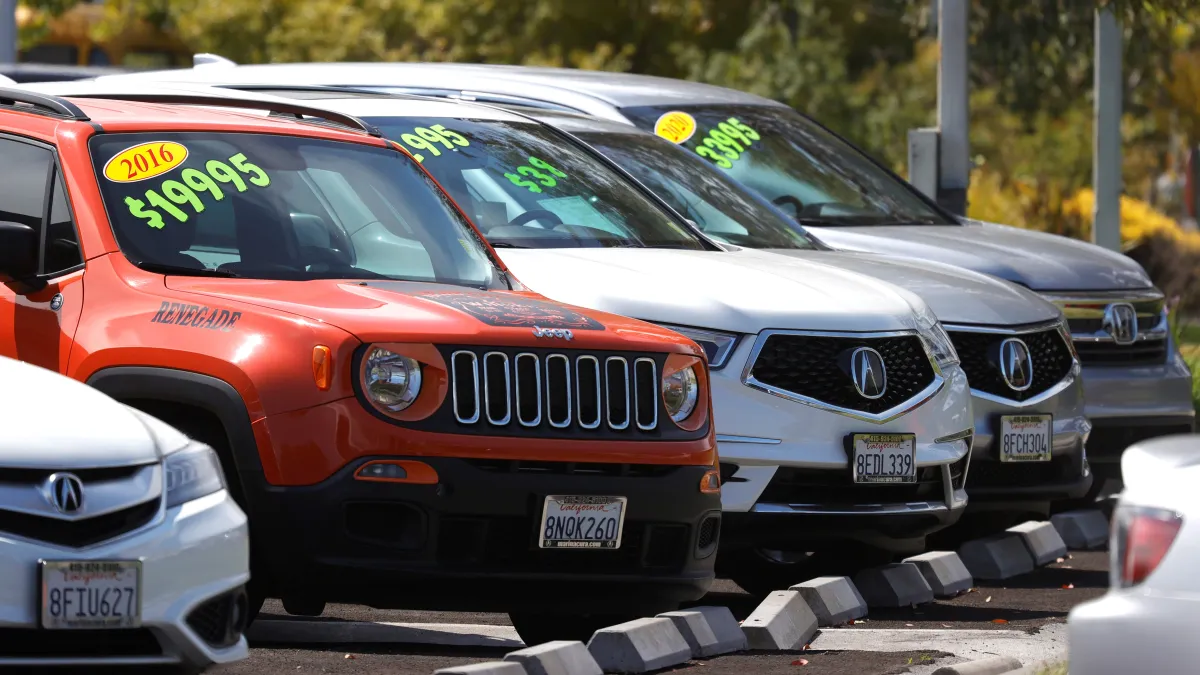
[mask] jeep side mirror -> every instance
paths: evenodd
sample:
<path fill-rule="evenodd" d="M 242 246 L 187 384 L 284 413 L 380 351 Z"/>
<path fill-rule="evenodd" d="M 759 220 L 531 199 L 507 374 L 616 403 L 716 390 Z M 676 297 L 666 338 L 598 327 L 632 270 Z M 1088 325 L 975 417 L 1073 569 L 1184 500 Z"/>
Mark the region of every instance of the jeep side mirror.
<path fill-rule="evenodd" d="M 0 277 L 12 280 L 25 280 L 36 276 L 38 269 L 38 243 L 36 231 L 30 226 L 10 221 L 0 221 Z"/>

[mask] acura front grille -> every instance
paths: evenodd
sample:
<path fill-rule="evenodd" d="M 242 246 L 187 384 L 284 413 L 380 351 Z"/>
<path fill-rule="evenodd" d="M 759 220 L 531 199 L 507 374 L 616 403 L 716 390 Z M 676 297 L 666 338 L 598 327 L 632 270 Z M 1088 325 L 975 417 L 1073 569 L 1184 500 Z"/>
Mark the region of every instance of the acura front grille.
<path fill-rule="evenodd" d="M 1073 360 L 1070 349 L 1059 330 L 1053 327 L 1027 332 L 978 332 L 947 326 L 948 332 L 959 355 L 961 365 L 973 390 L 1002 398 L 1020 402 L 1031 399 L 1049 390 L 1066 378 L 1073 368 Z M 1008 384 L 1002 375 L 999 362 L 1000 343 L 1010 338 L 1018 338 L 1027 346 L 1032 368 L 1032 381 L 1026 389 L 1019 391 Z"/>
<path fill-rule="evenodd" d="M 453 418 L 461 425 L 532 429 L 548 427 L 557 430 L 595 430 L 603 426 L 612 431 L 654 432 L 658 429 L 659 394 L 658 363 L 651 357 L 603 356 L 565 352 L 479 352 L 469 349 L 457 349 L 450 356 Z"/>

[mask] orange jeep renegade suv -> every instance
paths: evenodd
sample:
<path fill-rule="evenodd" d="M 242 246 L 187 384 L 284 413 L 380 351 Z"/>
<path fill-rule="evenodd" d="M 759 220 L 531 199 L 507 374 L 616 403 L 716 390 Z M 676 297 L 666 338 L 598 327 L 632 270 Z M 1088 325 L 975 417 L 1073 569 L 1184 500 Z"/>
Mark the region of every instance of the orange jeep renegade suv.
<path fill-rule="evenodd" d="M 0 89 L 0 353 L 64 373 L 172 424 L 218 449 L 231 489 L 251 518 L 254 596 L 279 597 L 292 614 L 319 614 L 328 600 L 375 606 L 509 612 L 526 641 L 578 636 L 614 617 L 660 611 L 701 596 L 711 583 L 720 521 L 719 484 L 704 353 L 688 339 L 646 323 L 552 302 L 522 288 L 455 205 L 420 166 L 357 119 L 296 105 L 164 95 L 152 101 L 50 97 Z M 94 526 L 133 530 L 143 523 L 106 517 Z"/>

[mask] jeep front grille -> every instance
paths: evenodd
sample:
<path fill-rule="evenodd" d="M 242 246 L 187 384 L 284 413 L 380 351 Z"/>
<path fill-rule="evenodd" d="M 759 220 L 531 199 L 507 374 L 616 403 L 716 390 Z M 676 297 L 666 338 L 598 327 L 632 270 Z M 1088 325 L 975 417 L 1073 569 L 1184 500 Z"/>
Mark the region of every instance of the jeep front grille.
<path fill-rule="evenodd" d="M 490 350 L 456 349 L 450 356 L 451 382 L 451 402 L 454 419 L 461 425 L 534 429 L 547 427 L 558 430 L 595 430 L 604 425 L 608 430 L 652 432 L 658 428 L 659 395 L 658 362 L 649 356 L 580 354 L 569 352 L 536 353 L 528 351 L 509 352 Z"/>

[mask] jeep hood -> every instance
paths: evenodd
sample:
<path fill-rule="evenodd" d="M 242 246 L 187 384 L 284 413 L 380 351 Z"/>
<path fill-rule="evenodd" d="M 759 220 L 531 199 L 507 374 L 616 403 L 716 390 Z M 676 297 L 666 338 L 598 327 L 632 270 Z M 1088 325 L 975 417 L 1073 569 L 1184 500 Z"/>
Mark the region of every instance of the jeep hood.
<path fill-rule="evenodd" d="M 567 343 L 560 338 L 539 338 L 533 334 L 533 327 L 572 330 L 570 346 L 580 348 L 700 353 L 693 343 L 671 331 L 628 318 L 561 304 L 529 292 L 487 291 L 447 284 L 381 280 L 358 281 L 342 280 L 285 281 L 250 279 L 222 279 L 170 276 L 166 281 L 169 289 L 213 297 L 213 303 L 231 302 L 279 311 L 341 328 L 364 342 L 436 342 L 442 344 L 491 344 L 517 346 L 542 346 Z"/>
<path fill-rule="evenodd" d="M 922 301 L 909 292 L 875 278 L 857 274 L 837 266 L 745 249 L 734 251 L 693 251 L 643 248 L 503 249 L 497 251 L 508 267 L 530 288 L 557 300 L 651 321 L 743 333 L 757 333 L 765 329 L 802 329 L 856 331 L 898 330 L 913 327 L 913 306 L 922 307 Z"/>
<path fill-rule="evenodd" d="M 1002 278 L 1041 292 L 1060 291 L 1104 291 L 1152 288 L 1152 282 L 1140 265 L 1125 255 L 1109 251 L 1093 244 L 1055 235 L 996 224 L 964 219 L 963 225 L 826 227 L 806 227 L 814 236 L 835 249 L 891 254 L 946 263 Z"/>
<path fill-rule="evenodd" d="M 810 260 L 871 276 L 907 289 L 921 297 L 943 323 L 1002 326 L 1015 326 L 1055 320 L 1062 316 L 1059 309 L 1033 292 L 1011 283 L 965 269 L 935 262 L 865 253 L 795 250 L 772 250 L 771 252 L 799 259 Z"/>

